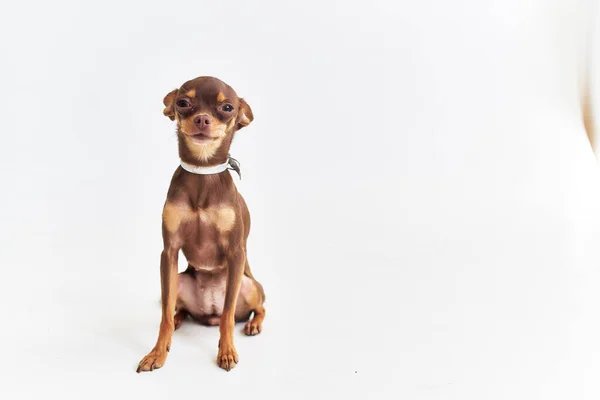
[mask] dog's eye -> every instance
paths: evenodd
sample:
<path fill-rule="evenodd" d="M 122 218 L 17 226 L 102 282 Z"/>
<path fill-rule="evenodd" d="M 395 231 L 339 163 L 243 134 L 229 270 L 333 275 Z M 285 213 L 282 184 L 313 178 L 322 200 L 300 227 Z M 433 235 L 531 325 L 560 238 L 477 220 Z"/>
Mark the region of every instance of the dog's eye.
<path fill-rule="evenodd" d="M 222 108 L 224 112 L 229 112 L 233 111 L 233 106 L 229 104 L 224 104 Z"/>
<path fill-rule="evenodd" d="M 181 108 L 187 108 L 191 106 L 190 102 L 184 99 L 183 99 L 176 101 L 176 105 Z"/>

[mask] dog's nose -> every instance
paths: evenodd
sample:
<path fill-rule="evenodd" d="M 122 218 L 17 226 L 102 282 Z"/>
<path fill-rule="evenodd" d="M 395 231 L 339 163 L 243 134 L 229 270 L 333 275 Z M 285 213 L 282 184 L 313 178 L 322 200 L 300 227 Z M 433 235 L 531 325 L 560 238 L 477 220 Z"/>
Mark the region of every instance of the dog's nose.
<path fill-rule="evenodd" d="M 203 129 L 211 124 L 211 120 L 209 116 L 205 114 L 200 114 L 202 115 L 199 115 L 194 118 L 194 122 L 199 129 Z"/>

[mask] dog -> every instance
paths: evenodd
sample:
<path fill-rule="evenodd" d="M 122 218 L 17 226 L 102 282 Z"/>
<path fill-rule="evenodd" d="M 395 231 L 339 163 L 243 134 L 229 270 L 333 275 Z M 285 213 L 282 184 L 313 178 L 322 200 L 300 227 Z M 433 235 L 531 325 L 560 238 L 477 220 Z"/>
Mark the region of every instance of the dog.
<path fill-rule="evenodd" d="M 254 119 L 250 106 L 228 85 L 215 77 L 200 77 L 184 83 L 181 87 L 170 92 L 164 98 L 164 115 L 177 122 L 177 137 L 181 164 L 173 175 L 162 214 L 163 249 L 160 264 L 162 317 L 156 346 L 138 363 L 137 372 L 154 370 L 163 367 L 170 349 L 173 333 L 188 316 L 202 324 L 219 327 L 220 333 L 217 361 L 218 366 L 229 372 L 240 360 L 234 346 L 233 335 L 235 322 L 245 322 L 244 333 L 251 336 L 260 333 L 265 315 L 263 286 L 252 276 L 246 253 L 246 244 L 250 228 L 250 215 L 243 197 L 238 193 L 230 173 L 229 149 L 237 131 L 249 125 Z M 188 262 L 187 270 L 178 274 L 178 256 L 180 249 Z"/>

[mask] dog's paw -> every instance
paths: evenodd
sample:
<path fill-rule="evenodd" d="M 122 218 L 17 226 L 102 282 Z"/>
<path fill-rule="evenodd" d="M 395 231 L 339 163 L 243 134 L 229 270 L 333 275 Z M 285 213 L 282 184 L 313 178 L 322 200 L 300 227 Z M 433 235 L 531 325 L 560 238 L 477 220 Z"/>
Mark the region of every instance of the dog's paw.
<path fill-rule="evenodd" d="M 145 371 L 152 371 L 159 368 L 163 366 L 166 360 L 167 356 L 167 351 L 161 351 L 153 350 L 141 360 L 137 368 L 137 373 Z"/>
<path fill-rule="evenodd" d="M 249 336 L 253 336 L 258 334 L 261 332 L 262 328 L 262 324 L 261 322 L 257 322 L 256 319 L 252 319 L 245 324 L 244 331 L 245 335 Z"/>
<path fill-rule="evenodd" d="M 239 358 L 234 346 L 232 345 L 220 345 L 218 354 L 217 359 L 217 363 L 219 367 L 224 369 L 228 371 L 235 367 L 239 360 Z"/>

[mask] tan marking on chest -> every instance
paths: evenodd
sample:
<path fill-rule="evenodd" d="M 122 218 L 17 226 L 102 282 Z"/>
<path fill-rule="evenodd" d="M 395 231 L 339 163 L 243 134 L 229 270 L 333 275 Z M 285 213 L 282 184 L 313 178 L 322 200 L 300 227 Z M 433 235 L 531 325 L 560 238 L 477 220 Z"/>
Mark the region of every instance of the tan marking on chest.
<path fill-rule="evenodd" d="M 212 208 L 202 209 L 195 211 L 186 205 L 180 205 L 167 202 L 164 207 L 162 216 L 163 224 L 169 232 L 176 232 L 182 224 L 197 218 L 204 224 L 213 225 L 221 233 L 226 233 L 232 230 L 236 220 L 235 210 L 231 207 Z"/>
<path fill-rule="evenodd" d="M 193 218 L 194 214 L 192 210 L 187 207 L 167 202 L 164 207 L 162 217 L 163 223 L 166 228 L 169 232 L 176 232 L 181 224 Z"/>
<path fill-rule="evenodd" d="M 211 208 L 203 210 L 199 210 L 199 216 L 201 221 L 205 223 L 214 225 L 219 232 L 223 233 L 231 231 L 235 223 L 235 212 L 233 208 L 229 207 L 224 207 L 222 208 Z"/>

